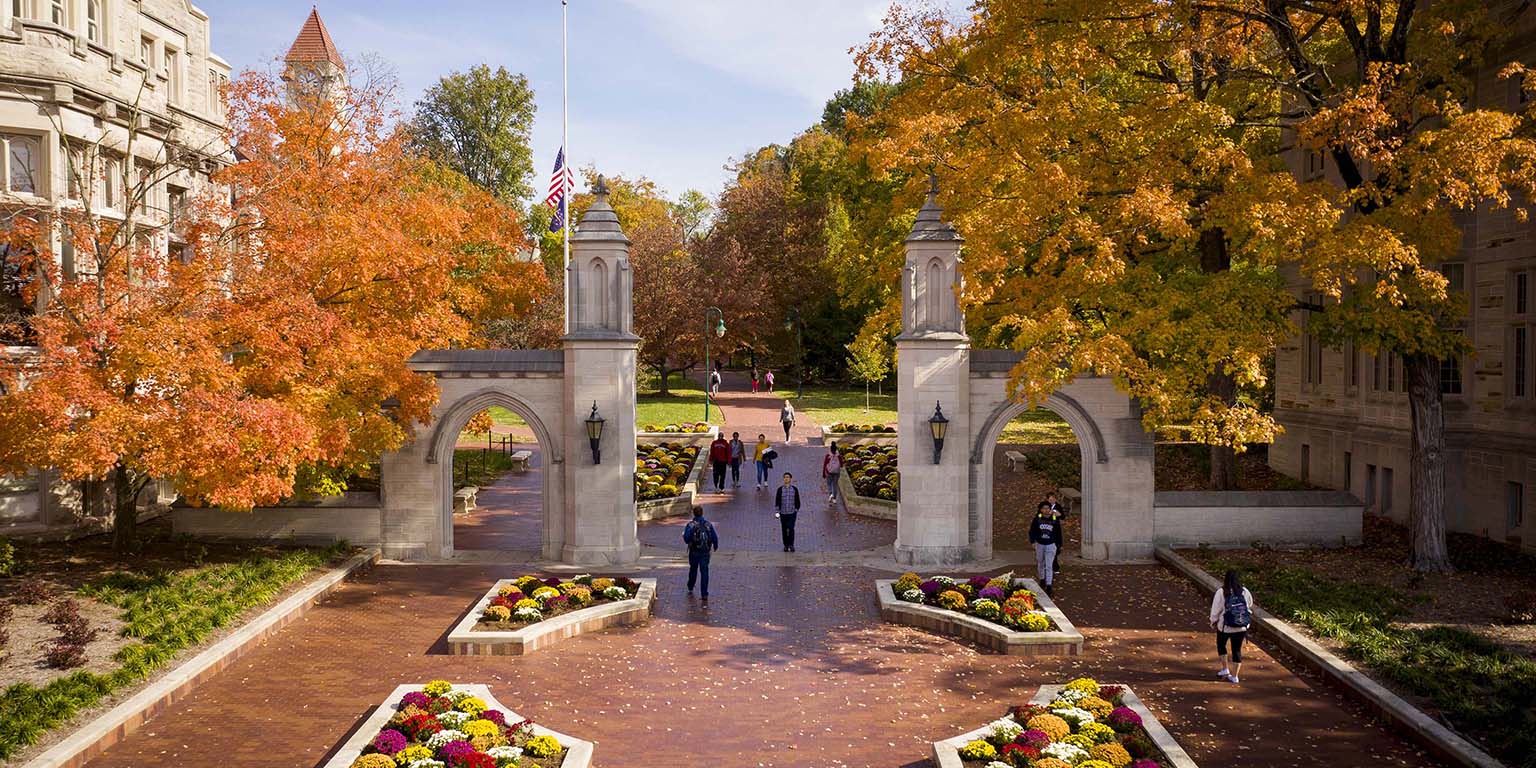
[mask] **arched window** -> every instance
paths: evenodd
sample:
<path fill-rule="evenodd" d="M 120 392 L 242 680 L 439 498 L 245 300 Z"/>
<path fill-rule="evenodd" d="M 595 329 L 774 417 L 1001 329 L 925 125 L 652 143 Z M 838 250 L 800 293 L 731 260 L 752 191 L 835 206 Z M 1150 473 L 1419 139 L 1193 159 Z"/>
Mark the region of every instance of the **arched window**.
<path fill-rule="evenodd" d="M 87 32 L 87 37 L 90 41 L 99 44 L 104 44 L 104 36 L 103 31 L 104 17 L 103 0 L 86 0 Z"/>
<path fill-rule="evenodd" d="M 931 328 L 942 328 L 945 322 L 944 311 L 945 302 L 944 292 L 948 288 L 944 279 L 944 268 L 940 260 L 936 258 L 929 261 L 927 269 L 927 276 L 925 281 L 926 301 L 926 324 Z"/>
<path fill-rule="evenodd" d="M 609 289 L 606 265 L 601 259 L 593 259 L 590 264 L 591 283 L 588 306 L 588 321 L 589 327 L 600 328 L 607 326 L 608 299 Z"/>
<path fill-rule="evenodd" d="M 38 183 L 40 171 L 40 144 L 35 137 L 13 135 L 0 135 L 0 147 L 3 151 L 4 190 L 14 193 L 39 194 Z"/>

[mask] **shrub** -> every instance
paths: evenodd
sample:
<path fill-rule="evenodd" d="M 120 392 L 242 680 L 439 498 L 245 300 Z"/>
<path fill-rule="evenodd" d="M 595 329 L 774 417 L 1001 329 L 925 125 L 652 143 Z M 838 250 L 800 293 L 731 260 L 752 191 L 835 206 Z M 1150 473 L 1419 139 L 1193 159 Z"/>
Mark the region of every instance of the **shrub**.
<path fill-rule="evenodd" d="M 936 599 L 936 601 L 939 607 L 954 611 L 959 611 L 964 609 L 967 604 L 967 599 L 965 595 L 958 591 L 952 589 L 941 592 Z"/>
<path fill-rule="evenodd" d="M 1042 615 L 1037 613 L 1026 613 L 1020 620 L 1019 627 L 1025 631 L 1030 632 L 1042 632 L 1049 631 L 1051 627 L 1049 619 Z"/>
<path fill-rule="evenodd" d="M 1505 597 L 1506 621 L 1512 624 L 1525 624 L 1536 623 L 1536 592 L 1526 591 Z"/>
<path fill-rule="evenodd" d="M 16 547 L 7 539 L 0 536 L 0 577 L 8 577 L 14 575 L 19 569 Z"/>
<path fill-rule="evenodd" d="M 44 656 L 47 666 L 59 669 L 68 669 L 82 666 L 86 660 L 84 644 L 67 641 L 61 637 L 50 642 L 46 648 Z"/>
<path fill-rule="evenodd" d="M 63 598 L 53 603 L 42 617 L 43 621 L 58 627 L 74 620 L 79 614 L 79 604 L 71 598 Z"/>
<path fill-rule="evenodd" d="M 34 578 L 28 578 L 20 582 L 15 589 L 15 599 L 22 604 L 33 605 L 40 604 L 51 598 L 52 590 L 41 580 Z"/>

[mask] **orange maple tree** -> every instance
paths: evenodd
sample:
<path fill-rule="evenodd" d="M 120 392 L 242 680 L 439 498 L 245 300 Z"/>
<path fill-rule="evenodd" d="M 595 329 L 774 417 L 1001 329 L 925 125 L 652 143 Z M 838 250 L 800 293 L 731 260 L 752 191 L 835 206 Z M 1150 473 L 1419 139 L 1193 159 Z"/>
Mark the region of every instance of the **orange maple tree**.
<path fill-rule="evenodd" d="M 191 202 L 176 226 L 190 248 L 182 258 L 167 258 L 151 221 L 72 208 L 36 211 L 11 229 L 12 252 L 23 254 L 24 293 L 41 308 L 7 331 L 35 345 L 35 353 L 9 360 L 0 374 L 23 385 L 0 397 L 0 473 L 52 468 L 64 480 L 111 480 L 119 551 L 135 547 L 136 496 L 152 478 L 168 479 L 187 501 L 237 509 L 275 502 L 305 489 L 337 490 L 337 479 L 401 443 L 428 417 L 438 394 L 432 381 L 409 370 L 407 360 L 416 350 L 470 343 L 489 319 L 524 308 L 545 279 L 540 267 L 514 258 L 525 243 L 516 212 L 457 175 L 409 153 L 381 89 L 356 88 L 337 94 L 294 95 L 269 75 L 247 75 L 230 87 L 230 142 L 241 159 L 214 175 L 216 183 Z M 75 276 L 62 274 L 44 236 L 52 226 L 62 227 L 83 266 Z"/>

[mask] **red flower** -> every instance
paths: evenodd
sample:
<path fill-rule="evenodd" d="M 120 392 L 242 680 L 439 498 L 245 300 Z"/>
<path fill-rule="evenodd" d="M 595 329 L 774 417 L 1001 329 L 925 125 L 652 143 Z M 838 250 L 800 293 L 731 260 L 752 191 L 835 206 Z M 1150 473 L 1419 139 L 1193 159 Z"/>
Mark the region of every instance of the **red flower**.
<path fill-rule="evenodd" d="M 478 752 L 474 752 L 463 755 L 458 761 L 454 763 L 455 768 L 496 768 L 496 763 L 495 759 L 486 754 Z"/>

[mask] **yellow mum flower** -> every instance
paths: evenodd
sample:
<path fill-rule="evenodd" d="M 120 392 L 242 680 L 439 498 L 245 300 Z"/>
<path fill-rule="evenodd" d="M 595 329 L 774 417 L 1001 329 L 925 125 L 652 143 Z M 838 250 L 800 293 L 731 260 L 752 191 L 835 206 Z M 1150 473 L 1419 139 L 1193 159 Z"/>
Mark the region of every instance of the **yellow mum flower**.
<path fill-rule="evenodd" d="M 426 684 L 422 691 L 429 696 L 441 696 L 452 690 L 452 684 L 443 680 L 435 680 Z"/>

